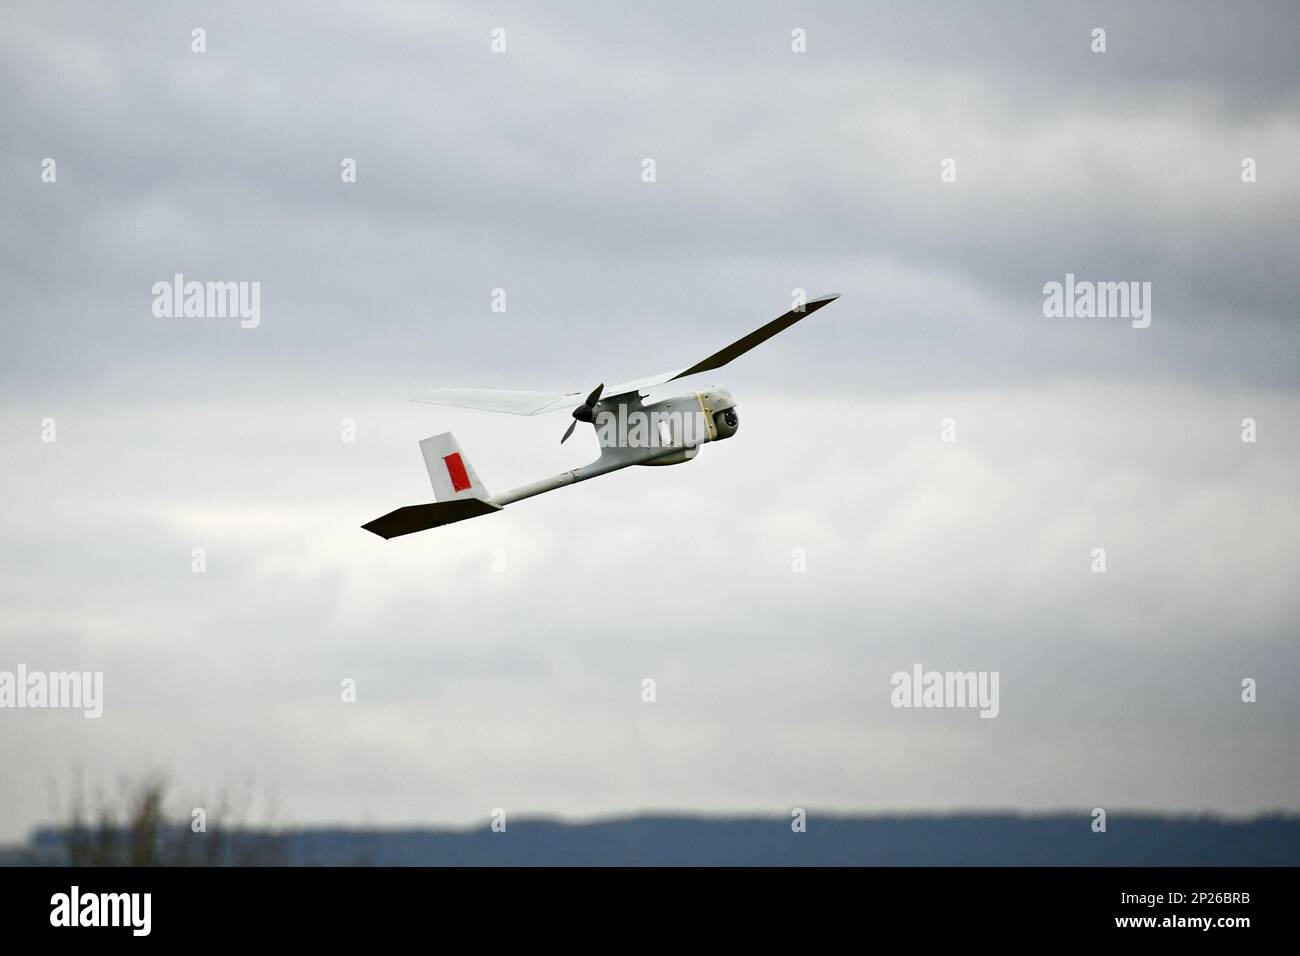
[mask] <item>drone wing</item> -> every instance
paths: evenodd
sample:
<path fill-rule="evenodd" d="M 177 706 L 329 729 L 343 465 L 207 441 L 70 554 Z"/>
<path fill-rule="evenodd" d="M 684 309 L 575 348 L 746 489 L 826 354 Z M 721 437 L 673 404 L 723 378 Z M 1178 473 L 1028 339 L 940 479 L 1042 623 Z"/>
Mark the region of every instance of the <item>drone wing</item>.
<path fill-rule="evenodd" d="M 581 404 L 583 395 L 577 392 L 571 393 L 485 389 L 441 388 L 418 396 L 412 401 L 529 416 Z"/>
<path fill-rule="evenodd" d="M 649 388 L 691 375 L 720 368 L 838 298 L 838 294 L 829 294 L 807 301 L 801 309 L 794 309 L 771 321 L 691 366 L 623 383 L 604 389 L 602 396 L 606 399 Z M 534 415 L 583 405 L 584 392 L 555 392 L 482 389 L 435 389 L 412 400 L 423 402 L 522 415 Z"/>
<path fill-rule="evenodd" d="M 794 309 L 771 321 L 691 366 L 620 384 L 604 390 L 605 397 L 611 397 L 648 388 L 698 373 L 720 368 L 809 315 L 838 298 L 838 294 L 829 294 L 806 302 L 802 309 Z"/>

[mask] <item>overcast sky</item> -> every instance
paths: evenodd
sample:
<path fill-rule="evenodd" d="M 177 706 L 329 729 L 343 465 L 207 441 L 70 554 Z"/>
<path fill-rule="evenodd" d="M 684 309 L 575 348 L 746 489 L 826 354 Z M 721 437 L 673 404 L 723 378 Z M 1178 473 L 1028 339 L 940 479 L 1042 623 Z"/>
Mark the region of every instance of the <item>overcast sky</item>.
<path fill-rule="evenodd" d="M 76 768 L 104 788 L 158 770 L 198 802 L 244 787 L 287 822 L 483 824 L 492 810 L 582 818 L 647 809 L 728 812 L 1103 808 L 1236 813 L 1300 808 L 1300 481 L 1300 162 L 1300 9 L 1293 4 L 761 4 L 15 3 L 0 28 L 0 471 L 0 668 L 104 671 L 105 715 L 0 709 L 0 840 L 58 817 Z M 740 434 L 679 468 L 630 470 L 456 526 L 385 542 L 358 526 L 395 507 L 432 499 L 416 442 L 451 429 L 492 492 L 586 463 L 598 450 L 588 430 L 559 447 L 566 415 L 514 418 L 407 402 L 436 385 L 581 390 L 689 364 L 789 308 L 793 289 L 843 298 L 731 366 L 688 385 L 727 384 L 739 400 Z M 891 674 L 924 668 L 1000 672 L 1000 715 L 891 708 Z M 156 318 L 151 289 L 174 276 L 261 283 L 260 321 Z M 1151 320 L 1045 317 L 1043 286 L 1066 278 L 1151 283 Z M 1258 702 L 1242 703 L 1242 679 L 1258 680 Z"/>

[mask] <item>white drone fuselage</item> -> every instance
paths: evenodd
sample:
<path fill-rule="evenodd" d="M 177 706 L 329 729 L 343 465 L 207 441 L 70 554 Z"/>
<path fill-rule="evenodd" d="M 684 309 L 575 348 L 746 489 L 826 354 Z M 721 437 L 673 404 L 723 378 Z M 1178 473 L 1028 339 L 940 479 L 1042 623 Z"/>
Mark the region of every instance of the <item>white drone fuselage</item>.
<path fill-rule="evenodd" d="M 492 497 L 488 501 L 498 507 L 634 465 L 660 466 L 684 463 L 693 459 L 703 444 L 732 437 L 739 428 L 736 404 L 727 388 L 716 386 L 647 404 L 637 392 L 601 401 L 596 405 L 593 422 L 601 448 L 601 456 L 591 463 Z"/>

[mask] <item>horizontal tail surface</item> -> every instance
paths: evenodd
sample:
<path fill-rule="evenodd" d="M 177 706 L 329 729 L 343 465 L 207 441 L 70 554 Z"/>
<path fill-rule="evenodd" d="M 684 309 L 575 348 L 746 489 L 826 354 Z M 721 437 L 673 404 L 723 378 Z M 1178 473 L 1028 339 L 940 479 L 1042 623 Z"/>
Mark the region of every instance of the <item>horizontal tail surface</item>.
<path fill-rule="evenodd" d="M 454 500 L 407 506 L 398 509 L 363 525 L 364 529 L 387 539 L 433 528 L 502 510 L 486 501 L 471 497 L 465 497 Z"/>

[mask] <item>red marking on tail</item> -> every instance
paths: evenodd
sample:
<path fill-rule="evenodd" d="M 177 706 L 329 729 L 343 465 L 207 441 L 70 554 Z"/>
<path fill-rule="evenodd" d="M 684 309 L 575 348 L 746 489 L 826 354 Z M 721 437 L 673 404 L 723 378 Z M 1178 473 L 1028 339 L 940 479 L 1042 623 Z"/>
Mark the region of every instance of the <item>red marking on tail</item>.
<path fill-rule="evenodd" d="M 452 483 L 453 490 L 457 492 L 469 489 L 472 486 L 460 453 L 454 453 L 443 458 Z"/>

